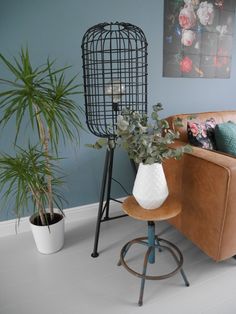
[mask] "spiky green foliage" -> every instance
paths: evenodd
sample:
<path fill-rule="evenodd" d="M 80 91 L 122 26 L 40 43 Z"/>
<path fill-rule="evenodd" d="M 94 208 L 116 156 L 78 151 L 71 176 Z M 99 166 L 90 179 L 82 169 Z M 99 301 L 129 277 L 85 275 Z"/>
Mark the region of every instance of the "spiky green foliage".
<path fill-rule="evenodd" d="M 0 154 L 0 190 L 4 191 L 3 198 L 6 201 L 10 200 L 14 203 L 13 208 L 18 218 L 20 218 L 29 204 L 29 200 L 32 200 L 36 210 L 41 215 L 45 214 L 45 208 L 48 202 L 47 176 L 51 175 L 52 181 L 52 185 L 54 188 L 53 198 L 59 209 L 64 198 L 60 194 L 56 192 L 56 187 L 64 182 L 59 174 L 59 168 L 55 165 L 55 161 L 59 158 L 54 158 L 48 155 L 48 163 L 45 163 L 45 154 L 41 149 L 34 146 L 32 147 L 30 146 L 25 150 L 17 146 L 17 151 L 15 155 L 4 154 Z"/>
<path fill-rule="evenodd" d="M 65 79 L 66 71 L 71 67 L 67 67 L 55 69 L 55 61 L 47 60 L 46 64 L 37 67 L 33 67 L 30 60 L 28 49 L 22 49 L 19 58 L 14 58 L 14 61 L 12 62 L 0 54 L 0 60 L 10 72 L 12 79 L 6 79 L 0 78 L 1 91 L 0 94 L 0 109 L 3 114 L 0 120 L 0 125 L 5 126 L 10 119 L 15 119 L 16 129 L 16 135 L 15 140 L 17 141 L 24 117 L 29 120 L 32 128 L 37 130 L 39 139 L 43 142 L 42 125 L 47 128 L 50 138 L 50 142 L 53 148 L 57 150 L 58 141 L 61 136 L 65 140 L 79 139 L 79 132 L 82 126 L 79 115 L 83 110 L 75 102 L 72 98 L 73 95 L 81 93 L 79 89 L 80 85 L 76 84 L 77 75 L 68 80 Z"/>
<path fill-rule="evenodd" d="M 54 214 L 54 205 L 59 205 L 58 200 L 61 200 L 54 187 L 61 183 L 61 180 L 56 179 L 54 175 L 55 166 L 52 162 L 54 153 L 58 157 L 58 145 L 61 137 L 65 142 L 74 140 L 78 141 L 82 124 L 80 119 L 80 115 L 83 111 L 81 107 L 73 100 L 73 96 L 81 93 L 79 87 L 81 86 L 76 83 L 77 76 L 68 79 L 67 70 L 71 67 L 56 68 L 55 62 L 47 59 L 46 63 L 38 67 L 33 67 L 29 55 L 28 49 L 22 49 L 18 59 L 14 58 L 12 62 L 0 54 L 0 60 L 7 69 L 11 78 L 8 79 L 0 78 L 0 110 L 2 114 L 0 120 L 0 127 L 4 128 L 10 120 L 15 119 L 16 130 L 15 137 L 15 146 L 21 131 L 24 132 L 26 125 L 31 126 L 32 134 L 36 134 L 41 145 L 41 150 L 36 150 L 29 146 L 29 151 L 18 148 L 18 152 L 15 157 L 7 155 L 2 155 L 1 164 L 8 167 L 2 168 L 0 183 L 0 190 L 6 188 L 8 180 L 8 187 L 5 193 L 5 198 L 10 198 L 13 188 L 17 187 L 15 201 L 16 199 L 15 209 L 19 218 L 23 213 L 23 205 L 27 207 L 29 195 L 33 198 L 35 207 L 39 214 L 43 225 L 46 223 L 45 218 L 46 208 L 48 208 L 52 219 Z M 33 167 L 32 159 L 36 161 L 36 165 Z M 32 170 L 32 177 L 29 175 Z"/>

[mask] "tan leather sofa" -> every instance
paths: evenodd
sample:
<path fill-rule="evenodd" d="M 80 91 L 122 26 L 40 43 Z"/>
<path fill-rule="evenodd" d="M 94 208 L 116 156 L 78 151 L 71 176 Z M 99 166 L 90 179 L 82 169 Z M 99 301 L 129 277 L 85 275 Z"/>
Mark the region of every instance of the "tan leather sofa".
<path fill-rule="evenodd" d="M 236 254 L 236 158 L 225 154 L 200 148 L 194 147 L 192 153 L 186 154 L 180 161 L 172 160 L 167 160 L 164 164 L 164 168 L 166 175 L 170 192 L 179 196 L 182 201 L 182 213 L 178 216 L 170 221 L 171 223 L 204 252 L 214 260 L 219 261 L 232 257 Z M 226 122 L 230 120 L 236 122 L 236 111 L 223 111 L 219 112 L 209 112 L 196 114 L 198 120 L 204 121 L 208 118 L 213 117 L 217 123 Z M 175 145 L 184 144 L 188 142 L 187 135 L 187 120 L 191 114 L 175 115 L 168 118 L 169 123 L 173 128 L 173 121 L 177 116 L 181 118 L 183 123 L 183 127 L 179 127 L 180 139 Z"/>

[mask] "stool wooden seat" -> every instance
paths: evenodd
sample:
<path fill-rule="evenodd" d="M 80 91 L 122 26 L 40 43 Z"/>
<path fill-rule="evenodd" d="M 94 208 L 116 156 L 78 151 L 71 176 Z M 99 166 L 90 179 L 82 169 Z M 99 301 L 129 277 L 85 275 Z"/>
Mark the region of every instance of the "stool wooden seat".
<path fill-rule="evenodd" d="M 163 203 L 161 207 L 152 210 L 143 208 L 139 205 L 134 197 L 135 196 L 130 196 L 123 201 L 122 207 L 125 213 L 129 215 L 129 216 L 139 220 L 148 221 L 157 221 L 166 220 L 174 217 L 178 215 L 181 211 L 181 204 L 178 198 L 174 196 L 170 195 L 169 195 L 165 202 Z"/>
<path fill-rule="evenodd" d="M 127 271 L 141 279 L 141 285 L 138 305 L 140 306 L 143 304 L 143 297 L 145 280 L 160 280 L 168 278 L 175 275 L 179 270 L 187 287 L 189 283 L 185 274 L 182 268 L 183 262 L 183 257 L 181 251 L 172 243 L 155 235 L 155 221 L 160 221 L 175 217 L 177 215 L 181 212 L 181 203 L 175 196 L 169 195 L 165 202 L 158 208 L 152 210 L 141 207 L 137 202 L 134 196 L 130 196 L 124 201 L 122 206 L 125 213 L 131 217 L 140 220 L 148 222 L 148 237 L 142 237 L 131 240 L 122 247 L 119 260 L 118 265 L 123 265 Z M 177 265 L 177 267 L 169 273 L 156 276 L 152 275 L 147 275 L 147 268 L 148 262 L 153 265 L 155 262 L 155 250 L 158 249 L 160 255 L 163 250 L 168 251 L 175 261 Z M 131 268 L 125 260 L 125 257 L 132 245 L 139 244 L 149 247 L 148 248 L 144 257 L 143 268 L 142 274 Z"/>

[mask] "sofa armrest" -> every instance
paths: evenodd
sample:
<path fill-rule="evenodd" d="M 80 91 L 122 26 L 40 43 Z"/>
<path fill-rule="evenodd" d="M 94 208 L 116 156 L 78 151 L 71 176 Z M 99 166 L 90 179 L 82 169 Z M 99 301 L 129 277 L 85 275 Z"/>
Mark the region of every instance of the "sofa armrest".
<path fill-rule="evenodd" d="M 183 233 L 206 253 L 215 260 L 223 260 L 236 254 L 236 195 L 235 191 L 236 185 L 236 158 L 216 152 L 194 147 L 192 152 L 184 155 L 181 161 L 167 162 L 165 166 L 168 184 L 170 182 L 170 191 L 178 194 L 182 200 L 182 213 L 175 224 Z M 180 145 L 185 144 L 177 141 L 175 145 Z M 172 175 L 176 170 L 178 175 Z"/>

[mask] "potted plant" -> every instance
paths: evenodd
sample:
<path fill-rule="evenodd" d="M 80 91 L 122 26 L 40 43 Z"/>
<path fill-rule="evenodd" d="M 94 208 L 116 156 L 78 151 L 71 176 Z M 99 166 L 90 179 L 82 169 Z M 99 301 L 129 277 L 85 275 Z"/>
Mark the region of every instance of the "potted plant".
<path fill-rule="evenodd" d="M 158 208 L 164 202 L 168 195 L 168 188 L 162 164 L 165 159 L 171 158 L 180 159 L 184 152 L 189 152 L 192 148 L 188 145 L 175 148 L 171 146 L 178 137 L 179 139 L 179 134 L 176 130 L 171 130 L 167 121 L 160 118 L 159 113 L 162 109 L 162 105 L 159 103 L 153 107 L 153 111 L 151 115 L 153 123 L 150 123 L 147 115 L 142 115 L 138 112 L 127 109 L 123 110 L 121 115 L 117 116 L 117 128 L 116 132 L 117 136 L 117 143 L 121 145 L 128 153 L 130 159 L 134 160 L 135 163 L 139 165 L 133 189 L 133 194 L 139 204 L 146 209 L 151 209 Z M 102 147 L 105 143 L 104 139 L 100 139 L 91 147 L 98 148 Z M 181 119 L 177 119 L 174 124 L 181 125 Z"/>
<path fill-rule="evenodd" d="M 0 93 L 0 109 L 2 113 L 0 121 L 0 126 L 5 127 L 10 120 L 15 119 L 16 132 L 15 137 L 15 146 L 18 152 L 14 155 L 2 154 L 0 158 L 0 191 L 5 191 L 4 196 L 8 199 L 14 197 L 17 216 L 19 218 L 24 214 L 25 206 L 30 206 L 27 199 L 32 198 L 35 210 L 35 214 L 30 219 L 33 231 L 36 226 L 47 233 L 41 236 L 51 242 L 54 228 L 60 222 L 64 223 L 63 215 L 55 212 L 55 205 L 60 208 L 60 198 L 54 187 L 62 183 L 62 179 L 54 174 L 57 169 L 59 139 L 65 142 L 79 139 L 79 132 L 82 126 L 79 116 L 82 110 L 73 99 L 73 95 L 81 93 L 78 89 L 80 85 L 75 83 L 76 76 L 66 80 L 67 70 L 71 67 L 55 68 L 55 62 L 48 59 L 45 64 L 38 67 L 33 67 L 30 60 L 28 49 L 21 49 L 20 58 L 15 58 L 13 63 L 0 54 L 0 60 L 6 67 L 12 77 L 11 79 L 0 79 L 0 85 L 2 89 Z M 31 133 L 36 135 L 39 143 L 37 146 L 28 145 L 26 149 L 16 146 L 19 136 L 24 134 L 27 124 Z M 64 238 L 63 234 L 61 244 L 54 248 L 49 245 L 47 250 L 39 249 L 43 253 L 51 253 L 62 247 Z"/>

